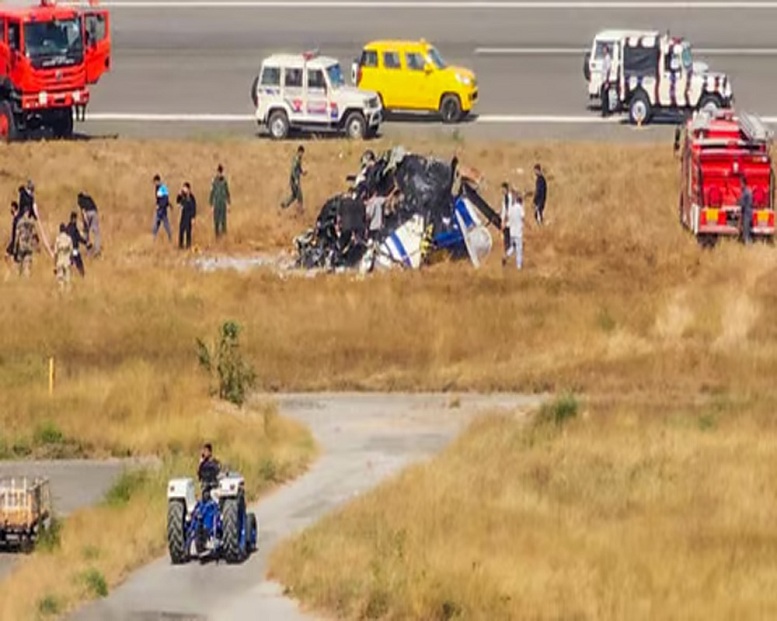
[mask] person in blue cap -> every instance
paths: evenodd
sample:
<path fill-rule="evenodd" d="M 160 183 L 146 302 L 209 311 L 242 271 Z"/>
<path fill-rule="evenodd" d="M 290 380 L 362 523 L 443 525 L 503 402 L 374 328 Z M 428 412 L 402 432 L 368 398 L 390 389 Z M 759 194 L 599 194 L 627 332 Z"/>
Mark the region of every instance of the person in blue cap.
<path fill-rule="evenodd" d="M 164 226 L 169 241 L 172 242 L 172 238 L 171 229 L 168 216 L 168 211 L 170 207 L 169 193 L 167 186 L 163 183 L 159 174 L 154 176 L 156 213 L 154 226 L 152 232 L 155 240 L 160 226 Z"/>

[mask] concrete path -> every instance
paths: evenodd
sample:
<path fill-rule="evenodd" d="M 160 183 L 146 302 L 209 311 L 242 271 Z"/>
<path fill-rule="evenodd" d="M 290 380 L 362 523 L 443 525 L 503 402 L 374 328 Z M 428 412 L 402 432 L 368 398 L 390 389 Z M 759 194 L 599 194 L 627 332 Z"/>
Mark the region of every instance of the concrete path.
<path fill-rule="evenodd" d="M 248 619 L 299 621 L 310 618 L 299 611 L 294 603 L 283 597 L 280 587 L 264 580 L 269 551 L 282 539 L 308 526 L 326 513 L 368 490 L 414 461 L 426 458 L 439 451 L 477 412 L 518 408 L 538 403 L 539 398 L 513 395 L 462 396 L 457 407 L 451 407 L 453 395 L 420 395 L 339 394 L 335 395 L 289 395 L 278 397 L 281 413 L 301 420 L 311 428 L 321 446 L 322 456 L 305 476 L 274 493 L 255 506 L 260 528 L 259 550 L 244 564 L 237 566 L 191 563 L 184 566 L 172 566 L 167 558 L 162 558 L 140 570 L 106 599 L 89 605 L 73 615 L 72 621 L 242 621 Z"/>

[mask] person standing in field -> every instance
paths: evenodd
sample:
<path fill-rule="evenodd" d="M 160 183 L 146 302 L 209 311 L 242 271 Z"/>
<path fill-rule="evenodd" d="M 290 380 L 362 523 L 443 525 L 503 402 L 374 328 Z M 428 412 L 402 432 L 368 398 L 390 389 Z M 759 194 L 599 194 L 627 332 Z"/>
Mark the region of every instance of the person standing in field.
<path fill-rule="evenodd" d="M 12 201 L 10 210 L 11 216 L 11 224 L 10 241 L 6 248 L 6 258 L 13 258 L 14 252 L 16 226 L 18 219 L 19 207 L 17 201 Z"/>
<path fill-rule="evenodd" d="M 27 211 L 18 222 L 16 228 L 14 255 L 16 261 L 19 265 L 19 272 L 22 277 L 29 277 L 32 271 L 33 255 L 37 248 L 39 241 L 38 235 L 32 212 Z"/>
<path fill-rule="evenodd" d="M 516 261 L 516 267 L 520 270 L 523 266 L 523 231 L 524 209 L 522 198 L 518 193 L 512 191 L 508 183 L 504 182 L 502 185 L 503 195 L 505 201 L 506 227 L 509 231 L 510 244 L 502 260 L 502 265 L 505 266 L 507 258 L 514 254 Z"/>
<path fill-rule="evenodd" d="M 163 225 L 170 242 L 172 241 L 171 227 L 169 223 L 168 212 L 170 205 L 168 187 L 161 181 L 161 177 L 157 174 L 153 179 L 155 190 L 155 204 L 156 208 L 154 225 L 152 233 L 155 240 L 160 226 Z"/>
<path fill-rule="evenodd" d="M 739 201 L 739 205 L 741 209 L 741 222 L 742 240 L 744 244 L 748 245 L 752 243 L 752 237 L 751 232 L 752 228 L 753 206 L 753 198 L 752 191 L 748 185 L 745 176 L 741 175 L 741 193 Z"/>
<path fill-rule="evenodd" d="M 181 211 L 179 227 L 179 249 L 191 249 L 192 229 L 196 216 L 196 199 L 191 190 L 191 186 L 189 182 L 185 182 L 177 197 L 177 204 L 181 207 Z"/>
<path fill-rule="evenodd" d="M 544 224 L 544 212 L 547 196 L 547 183 L 540 164 L 538 162 L 534 167 L 534 171 L 536 179 L 535 188 L 533 199 L 535 216 L 536 223 L 540 225 Z"/>
<path fill-rule="evenodd" d="M 300 214 L 304 212 L 304 206 L 303 195 L 301 185 L 301 177 L 308 173 L 302 168 L 302 163 L 305 150 L 304 146 L 300 145 L 293 159 L 290 174 L 290 189 L 291 193 L 289 197 L 281 203 L 281 209 L 287 209 L 292 203 L 297 202 L 298 206 L 298 211 Z"/>
<path fill-rule="evenodd" d="M 227 212 L 231 204 L 231 197 L 228 182 L 224 174 L 223 167 L 220 163 L 217 168 L 217 172 L 213 180 L 209 199 L 209 203 L 213 211 L 214 226 L 216 238 L 227 233 Z"/>
<path fill-rule="evenodd" d="M 78 218 L 76 212 L 71 212 L 69 221 L 66 227 L 65 232 L 70 236 L 72 244 L 71 258 L 71 263 L 78 271 L 82 278 L 85 274 L 84 265 L 80 250 L 80 246 L 88 243 L 86 238 L 82 234 L 78 227 Z"/>
<path fill-rule="evenodd" d="M 71 259 L 74 255 L 73 241 L 64 223 L 59 224 L 59 233 L 55 240 L 54 250 L 55 272 L 59 289 L 62 292 L 69 290 L 71 282 Z"/>
<path fill-rule="evenodd" d="M 77 198 L 77 203 L 81 211 L 82 217 L 86 231 L 90 256 L 95 257 L 99 257 L 101 253 L 101 240 L 98 213 L 98 210 L 95 202 L 91 196 L 83 192 L 79 192 Z"/>

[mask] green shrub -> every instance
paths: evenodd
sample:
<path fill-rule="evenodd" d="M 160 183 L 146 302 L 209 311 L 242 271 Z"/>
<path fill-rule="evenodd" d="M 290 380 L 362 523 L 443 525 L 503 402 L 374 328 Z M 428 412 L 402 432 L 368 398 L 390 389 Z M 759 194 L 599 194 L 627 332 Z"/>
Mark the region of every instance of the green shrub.
<path fill-rule="evenodd" d="M 38 600 L 37 607 L 38 612 L 41 617 L 54 616 L 59 615 L 62 607 L 58 598 L 52 595 L 47 595 Z"/>
<path fill-rule="evenodd" d="M 118 507 L 126 505 L 137 491 L 148 481 L 148 473 L 144 470 L 125 470 L 119 477 L 105 495 L 105 503 L 110 506 L 114 507 Z"/>
<path fill-rule="evenodd" d="M 37 427 L 33 436 L 33 444 L 36 446 L 60 444 L 64 442 L 65 438 L 61 430 L 52 422 L 47 422 Z"/>
<path fill-rule="evenodd" d="M 44 552 L 52 552 L 59 548 L 61 543 L 61 538 L 62 522 L 55 517 L 52 517 L 48 526 L 48 527 L 40 531 L 36 544 L 37 549 Z"/>
<path fill-rule="evenodd" d="M 196 339 L 199 364 L 217 380 L 218 388 L 215 392 L 220 399 L 226 400 L 239 406 L 243 405 L 248 391 L 255 385 L 256 377 L 254 369 L 244 361 L 239 345 L 238 339 L 241 328 L 236 322 L 227 321 L 221 327 L 216 344 L 210 349 L 202 340 Z"/>
<path fill-rule="evenodd" d="M 104 575 L 97 568 L 90 568 L 81 574 L 81 578 L 89 593 L 94 597 L 98 597 L 102 598 L 108 596 L 108 587 Z"/>
<path fill-rule="evenodd" d="M 546 403 L 542 405 L 538 414 L 538 421 L 542 423 L 551 423 L 561 427 L 567 422 L 577 416 L 579 408 L 579 403 L 574 395 L 569 394 L 563 395 L 557 398 L 550 403 Z"/>

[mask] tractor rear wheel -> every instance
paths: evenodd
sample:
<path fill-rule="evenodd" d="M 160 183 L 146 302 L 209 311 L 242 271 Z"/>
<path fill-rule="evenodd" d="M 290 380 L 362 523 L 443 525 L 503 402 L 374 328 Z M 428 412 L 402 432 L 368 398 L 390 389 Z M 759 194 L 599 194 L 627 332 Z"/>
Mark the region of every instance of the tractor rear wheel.
<path fill-rule="evenodd" d="M 247 536 L 248 542 L 247 546 L 254 552 L 258 547 L 258 528 L 256 515 L 253 513 L 248 513 L 248 523 Z"/>
<path fill-rule="evenodd" d="M 235 498 L 229 498 L 224 500 L 222 515 L 223 531 L 223 542 L 222 544 L 225 558 L 228 563 L 237 563 L 242 561 L 245 557 L 245 553 L 247 546 L 247 536 L 243 537 L 243 523 L 245 520 L 245 512 L 241 510 L 241 499 Z"/>
<path fill-rule="evenodd" d="M 173 564 L 178 564 L 185 563 L 188 559 L 188 554 L 186 548 L 185 517 L 185 510 L 184 503 L 179 500 L 171 500 L 168 505 L 167 528 L 167 534 L 168 546 L 170 558 Z"/>

